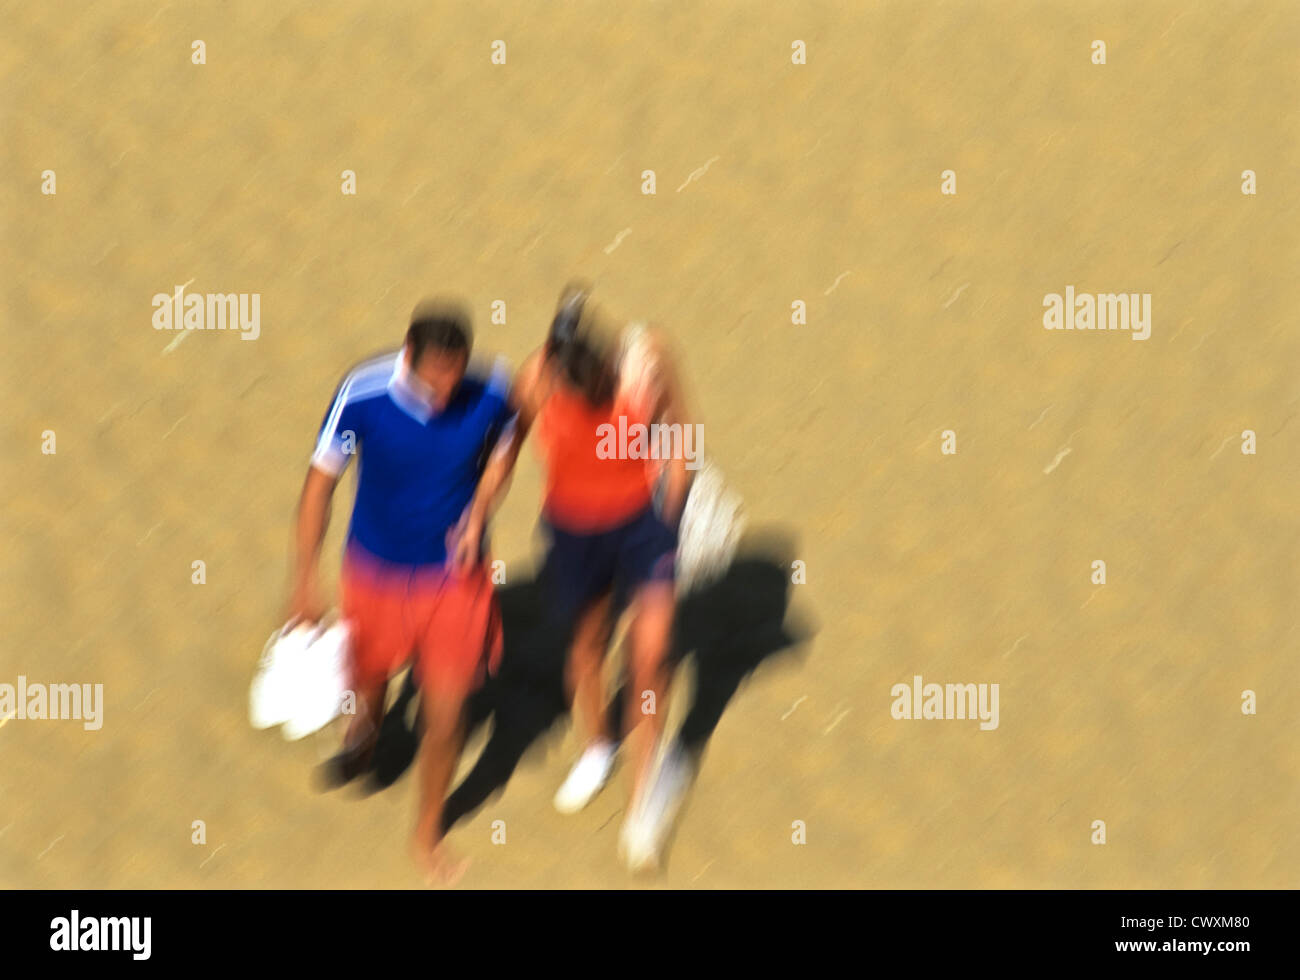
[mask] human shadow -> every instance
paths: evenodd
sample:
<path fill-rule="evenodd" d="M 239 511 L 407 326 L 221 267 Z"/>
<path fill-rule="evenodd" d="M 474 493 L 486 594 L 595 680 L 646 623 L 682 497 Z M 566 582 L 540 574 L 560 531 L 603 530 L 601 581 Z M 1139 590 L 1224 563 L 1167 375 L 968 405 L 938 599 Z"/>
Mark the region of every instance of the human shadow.
<path fill-rule="evenodd" d="M 764 661 L 778 654 L 793 655 L 814 632 L 807 619 L 790 609 L 792 540 L 778 532 L 758 530 L 747 535 L 726 575 L 679 601 L 670 658 L 675 667 L 690 659 L 695 670 L 692 698 L 677 735 L 697 772 L 707 744 L 732 698 L 746 678 Z M 493 729 L 476 764 L 449 796 L 444 809 L 444 831 L 476 810 L 505 785 L 529 749 L 560 729 L 569 712 L 563 683 L 568 632 L 546 615 L 546 568 L 539 575 L 497 587 L 503 621 L 504 648 L 498 672 L 466 704 L 469 734 L 490 721 Z M 364 789 L 373 793 L 394 784 L 413 763 L 421 735 L 416 683 L 410 674 L 385 717 Z M 609 705 L 610 738 L 618 738 L 628 694 L 625 683 Z M 626 603 L 616 596 L 615 608 L 621 612 Z"/>

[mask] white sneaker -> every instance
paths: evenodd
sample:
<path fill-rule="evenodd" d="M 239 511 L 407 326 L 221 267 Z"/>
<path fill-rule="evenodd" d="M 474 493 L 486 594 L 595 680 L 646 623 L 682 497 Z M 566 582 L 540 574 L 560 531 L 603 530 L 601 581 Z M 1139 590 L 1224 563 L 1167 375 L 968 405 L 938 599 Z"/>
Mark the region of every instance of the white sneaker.
<path fill-rule="evenodd" d="M 585 808 L 607 782 L 612 770 L 618 745 L 604 738 L 590 743 L 554 797 L 554 806 L 560 813 L 573 814 Z"/>
<path fill-rule="evenodd" d="M 619 860 L 634 872 L 651 869 L 658 865 L 658 856 L 646 834 L 645 823 L 641 818 L 642 804 L 637 804 L 630 809 L 620 829 L 617 846 Z"/>
<path fill-rule="evenodd" d="M 661 854 L 690 782 L 690 763 L 676 744 L 672 743 L 667 747 L 650 777 L 651 782 L 641 801 L 631 810 L 623 825 L 619 840 L 619 854 L 630 870 L 636 872 L 654 870 L 660 863 Z"/>

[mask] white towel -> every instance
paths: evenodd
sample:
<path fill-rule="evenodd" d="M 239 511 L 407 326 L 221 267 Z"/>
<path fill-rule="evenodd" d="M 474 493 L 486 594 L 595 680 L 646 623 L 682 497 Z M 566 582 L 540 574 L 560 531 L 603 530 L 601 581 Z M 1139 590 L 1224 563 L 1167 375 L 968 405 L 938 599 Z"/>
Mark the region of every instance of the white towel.
<path fill-rule="evenodd" d="M 719 470 L 711 461 L 705 460 L 692 481 L 679 525 L 676 565 L 676 583 L 679 596 L 703 587 L 723 576 L 733 559 L 746 523 L 742 499 L 727 487 Z"/>
<path fill-rule="evenodd" d="M 350 632 L 346 622 L 338 621 L 330 625 L 284 627 L 272 634 L 265 647 L 250 689 L 250 721 L 256 729 L 282 725 L 282 733 L 287 740 L 297 740 L 323 728 L 341 713 L 349 679 L 348 654 Z"/>

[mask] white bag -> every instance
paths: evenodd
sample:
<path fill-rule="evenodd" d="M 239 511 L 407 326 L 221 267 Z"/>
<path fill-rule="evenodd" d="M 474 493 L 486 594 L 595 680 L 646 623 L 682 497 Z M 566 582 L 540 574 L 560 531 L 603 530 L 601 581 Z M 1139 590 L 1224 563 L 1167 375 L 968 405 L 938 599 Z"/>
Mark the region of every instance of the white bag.
<path fill-rule="evenodd" d="M 718 580 L 730 566 L 746 524 L 742 499 L 726 486 L 719 469 L 708 460 L 703 460 L 692 481 L 679 525 L 676 564 L 676 588 L 679 597 Z M 619 360 L 619 393 L 634 405 L 647 405 L 660 379 L 646 324 L 638 321 L 629 324 L 622 333 Z M 661 469 L 656 497 L 656 510 L 662 505 L 666 469 Z"/>
<path fill-rule="evenodd" d="M 731 564 L 746 524 L 741 497 L 726 487 L 719 469 L 706 459 L 692 480 L 679 525 L 676 570 L 677 594 L 681 596 L 707 585 L 723 576 Z"/>
<path fill-rule="evenodd" d="M 338 621 L 329 626 L 301 624 L 291 629 L 287 625 L 271 635 L 265 647 L 250 689 L 250 723 L 260 729 L 281 725 L 285 740 L 297 740 L 323 728 L 340 714 L 349 679 L 348 658 L 350 631 L 345 621 Z"/>

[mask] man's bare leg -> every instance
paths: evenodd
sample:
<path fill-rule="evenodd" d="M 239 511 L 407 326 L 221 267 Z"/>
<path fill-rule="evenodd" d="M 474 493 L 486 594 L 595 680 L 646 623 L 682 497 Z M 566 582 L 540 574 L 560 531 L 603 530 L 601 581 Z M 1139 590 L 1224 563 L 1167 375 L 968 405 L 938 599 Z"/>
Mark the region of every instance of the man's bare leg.
<path fill-rule="evenodd" d="M 372 759 L 382 721 L 387 689 L 387 679 L 359 684 L 356 693 L 358 710 L 348 727 L 340 751 L 322 766 L 319 777 L 326 788 L 335 788 L 351 781 L 366 771 Z"/>
<path fill-rule="evenodd" d="M 372 752 L 383 716 L 388 684 L 387 680 L 382 680 L 360 686 L 357 695 L 359 710 L 349 726 L 345 736 L 344 747 L 353 749 L 367 747 Z"/>
<path fill-rule="evenodd" d="M 465 696 L 462 692 L 449 693 L 437 689 L 439 685 L 425 682 L 422 686 L 425 730 L 421 752 L 421 800 L 412 845 L 414 856 L 430 883 L 455 884 L 469 864 L 451 853 L 444 840 L 442 822 L 446 796 L 465 738 Z"/>

